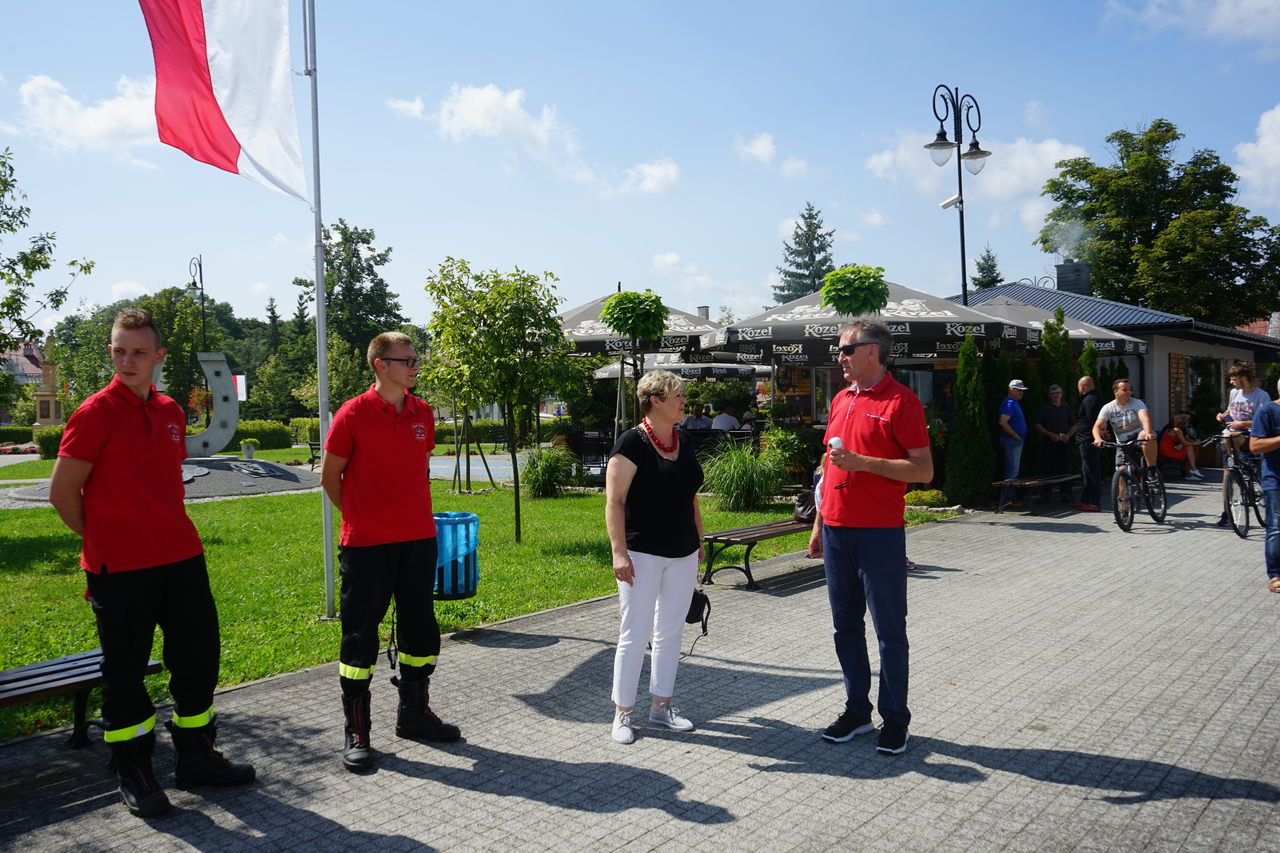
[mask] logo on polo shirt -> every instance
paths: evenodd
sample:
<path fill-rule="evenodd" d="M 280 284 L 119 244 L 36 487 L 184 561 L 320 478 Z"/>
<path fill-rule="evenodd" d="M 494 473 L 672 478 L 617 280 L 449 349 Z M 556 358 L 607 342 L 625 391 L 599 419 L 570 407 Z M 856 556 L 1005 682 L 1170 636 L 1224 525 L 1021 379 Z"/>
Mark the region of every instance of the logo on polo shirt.
<path fill-rule="evenodd" d="M 181 429 L 179 425 L 171 422 L 167 426 L 171 439 L 176 442 L 181 440 Z"/>
<path fill-rule="evenodd" d="M 426 441 L 426 428 L 424 423 L 413 423 L 412 428 L 415 439 L 422 441 Z"/>

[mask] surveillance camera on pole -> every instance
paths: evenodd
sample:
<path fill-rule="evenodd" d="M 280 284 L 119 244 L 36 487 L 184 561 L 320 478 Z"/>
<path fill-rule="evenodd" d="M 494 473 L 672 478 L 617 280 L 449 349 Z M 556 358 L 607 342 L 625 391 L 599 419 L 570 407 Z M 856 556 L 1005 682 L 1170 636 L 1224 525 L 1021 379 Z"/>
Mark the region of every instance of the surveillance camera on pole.
<path fill-rule="evenodd" d="M 949 209 L 953 207 L 962 206 L 963 200 L 961 194 L 957 193 L 940 203 L 940 208 L 944 210 Z"/>

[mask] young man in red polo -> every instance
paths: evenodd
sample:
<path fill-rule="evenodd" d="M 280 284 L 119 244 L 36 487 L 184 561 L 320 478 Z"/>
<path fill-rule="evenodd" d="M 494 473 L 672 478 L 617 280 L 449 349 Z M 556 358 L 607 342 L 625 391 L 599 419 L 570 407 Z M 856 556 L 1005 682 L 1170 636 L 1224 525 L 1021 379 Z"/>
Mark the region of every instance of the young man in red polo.
<path fill-rule="evenodd" d="M 434 671 L 440 649 L 440 634 L 434 611 L 437 545 L 428 478 L 430 453 L 434 445 L 434 419 L 430 405 L 408 392 L 415 385 L 419 362 L 409 337 L 395 332 L 377 335 L 367 349 L 367 359 L 377 379 L 367 392 L 346 402 L 337 412 L 327 438 L 320 482 L 333 503 L 342 513 L 340 537 L 342 635 L 339 670 L 345 721 L 343 765 L 354 773 L 374 766 L 370 743 L 370 683 L 379 648 L 378 629 L 393 596 L 396 602 L 399 679 L 399 709 L 395 733 L 401 737 L 443 742 L 459 740 L 459 728 L 441 721 L 429 705 L 429 677 Z"/>
<path fill-rule="evenodd" d="M 143 682 L 157 624 L 164 632 L 164 656 L 175 706 L 169 726 L 177 755 L 176 787 L 245 784 L 256 778 L 252 766 L 227 762 L 213 746 L 216 735 L 213 702 L 220 657 L 218 616 L 210 589 L 201 540 L 185 511 L 181 465 L 186 456 L 184 411 L 171 398 L 157 393 L 150 379 L 167 354 L 149 310 L 131 309 L 118 313 L 111 331 L 110 352 L 116 375 L 109 385 L 83 402 L 67 422 L 50 486 L 50 500 L 67 526 L 82 538 L 81 565 L 87 574 L 87 597 L 95 615 L 102 651 L 104 740 L 109 744 L 123 802 L 134 815 L 152 818 L 169 810 L 170 802 L 154 776 L 151 759 L 155 741 L 155 710 Z"/>
<path fill-rule="evenodd" d="M 841 329 L 838 361 L 849 387 L 838 393 L 832 401 L 825 441 L 830 449 L 822 483 L 822 500 L 809 545 L 810 556 L 823 557 L 835 632 L 835 648 L 844 676 L 846 708 L 821 736 L 836 743 L 876 730 L 871 718 L 870 669 L 864 621 L 869 609 L 880 647 L 878 709 L 883 721 L 876 750 L 890 755 L 905 752 L 911 715 L 907 703 L 908 674 L 907 601 L 904 520 L 906 483 L 932 480 L 932 461 L 923 407 L 911 390 L 894 380 L 886 365 L 892 350 L 892 335 L 884 323 L 862 318 Z"/>

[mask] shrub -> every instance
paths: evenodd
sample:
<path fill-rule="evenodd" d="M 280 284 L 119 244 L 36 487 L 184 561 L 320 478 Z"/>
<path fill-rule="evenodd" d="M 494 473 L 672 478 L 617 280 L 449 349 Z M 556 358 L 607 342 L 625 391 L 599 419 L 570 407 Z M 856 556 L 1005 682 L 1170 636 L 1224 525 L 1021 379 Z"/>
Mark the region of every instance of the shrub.
<path fill-rule="evenodd" d="M 65 425 L 58 425 L 35 429 L 34 439 L 38 446 L 41 459 L 56 459 Z"/>
<path fill-rule="evenodd" d="M 768 503 L 786 477 L 786 464 L 777 453 L 756 454 L 748 447 L 726 442 L 718 451 L 703 460 L 705 479 L 704 488 L 712 493 L 719 508 L 729 511 L 740 511 L 762 508 Z"/>
<path fill-rule="evenodd" d="M 292 447 L 292 436 L 288 428 L 282 422 L 263 420 L 246 420 L 239 423 L 235 434 L 232 440 L 232 444 L 243 442 L 247 438 L 257 439 L 263 449 L 286 449 Z"/>
<path fill-rule="evenodd" d="M 33 441 L 33 431 L 31 426 L 5 426 L 0 428 L 0 444 L 8 443 L 23 444 Z"/>
<path fill-rule="evenodd" d="M 905 493 L 905 503 L 910 506 L 920 506 L 940 508 L 952 506 L 943 491 L 934 489 L 932 490 L 916 490 Z"/>
<path fill-rule="evenodd" d="M 572 428 L 569 417 L 562 416 L 551 419 L 539 421 L 539 441 L 551 441 L 556 435 L 565 435 L 572 432 Z"/>
<path fill-rule="evenodd" d="M 255 447 L 255 448 L 260 446 L 260 441 L 255 438 L 249 437 L 241 440 L 240 444 L 247 446 Z"/>
<path fill-rule="evenodd" d="M 294 444 L 302 444 L 310 442 L 318 442 L 320 438 L 320 418 L 300 417 L 289 420 L 288 427 Z"/>
<path fill-rule="evenodd" d="M 522 483 L 532 498 L 557 497 L 564 488 L 576 482 L 578 459 L 574 454 L 562 447 L 536 448 L 529 453 L 522 469 Z"/>

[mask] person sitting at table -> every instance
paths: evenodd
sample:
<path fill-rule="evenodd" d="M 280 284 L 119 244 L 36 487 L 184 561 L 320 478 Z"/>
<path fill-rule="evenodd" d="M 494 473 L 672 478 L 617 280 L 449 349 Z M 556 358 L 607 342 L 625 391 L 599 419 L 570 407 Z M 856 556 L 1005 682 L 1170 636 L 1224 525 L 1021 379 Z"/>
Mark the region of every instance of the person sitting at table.
<path fill-rule="evenodd" d="M 1159 458 L 1174 460 L 1179 463 L 1186 479 L 1203 480 L 1203 476 L 1196 466 L 1197 462 L 1197 449 L 1202 443 L 1194 438 L 1194 429 L 1190 426 L 1191 416 L 1189 412 L 1181 411 L 1174 414 L 1174 419 L 1161 430 L 1158 448 Z"/>
<path fill-rule="evenodd" d="M 712 429 L 712 419 L 705 414 L 705 409 L 702 403 L 694 403 L 692 406 L 692 414 L 688 415 L 679 422 L 678 426 L 684 429 L 691 430 Z"/>
<path fill-rule="evenodd" d="M 732 405 L 726 404 L 721 407 L 720 413 L 712 421 L 712 428 L 717 430 L 726 431 L 741 429 L 741 425 L 735 415 L 735 410 Z"/>

